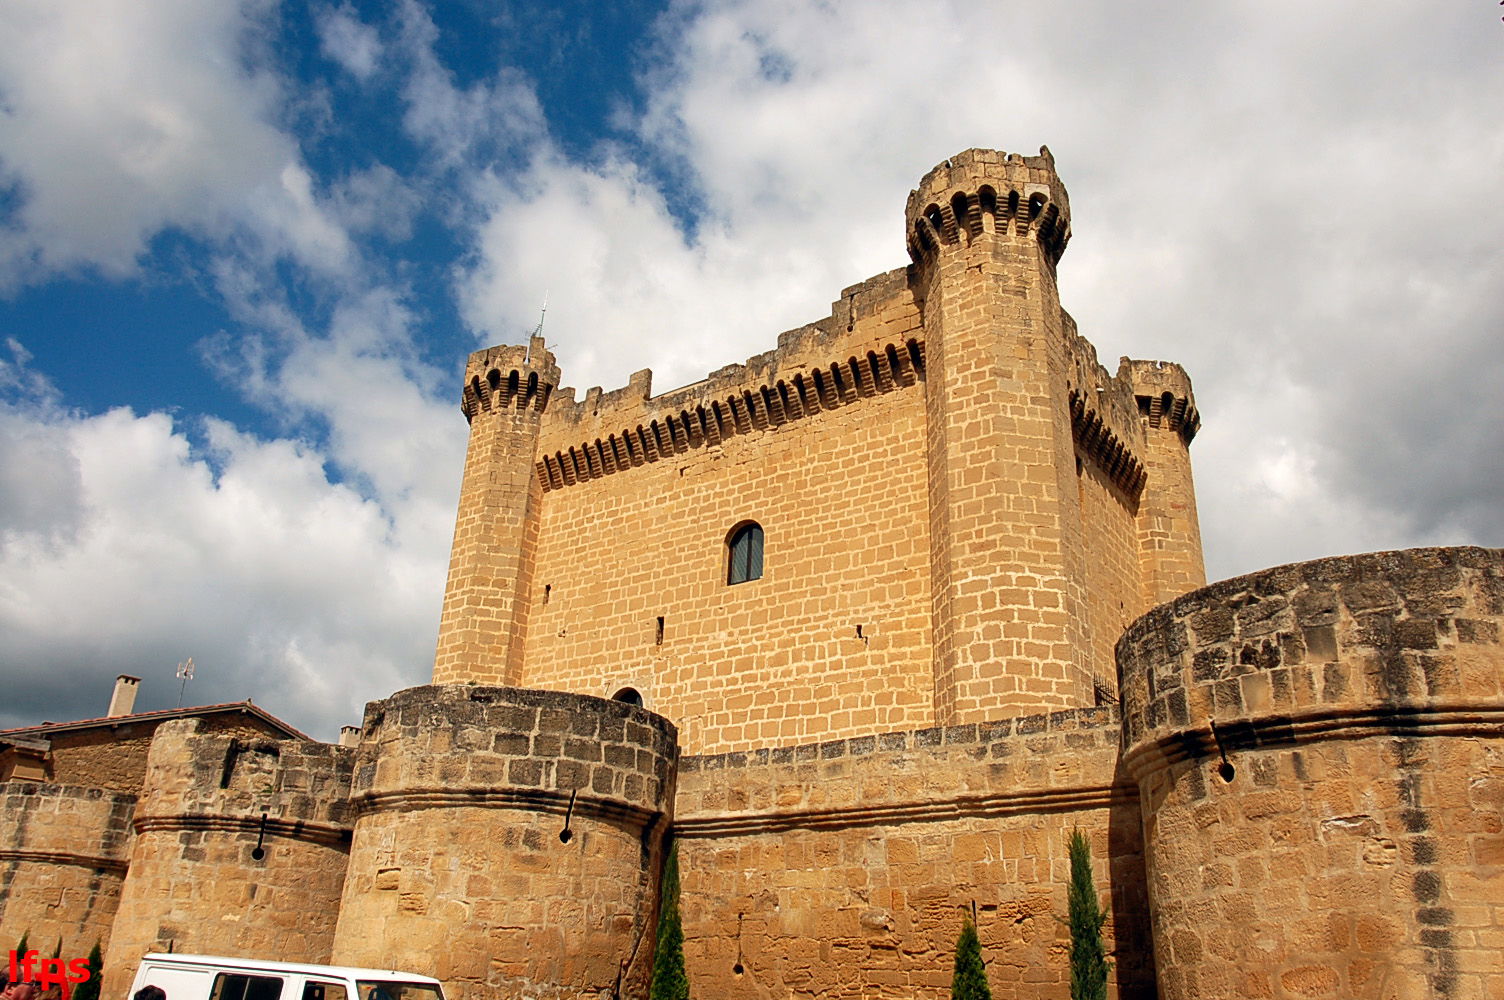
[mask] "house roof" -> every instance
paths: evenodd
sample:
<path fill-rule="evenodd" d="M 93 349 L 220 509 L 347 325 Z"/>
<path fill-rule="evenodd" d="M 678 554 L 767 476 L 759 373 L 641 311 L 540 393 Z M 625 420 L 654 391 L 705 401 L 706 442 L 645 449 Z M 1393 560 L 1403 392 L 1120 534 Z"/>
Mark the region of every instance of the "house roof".
<path fill-rule="evenodd" d="M 234 713 L 242 713 L 253 717 L 291 738 L 308 741 L 313 739 L 248 701 L 204 706 L 157 710 L 62 723 L 43 723 L 39 725 L 0 730 L 0 742 L 14 743 L 20 740 L 32 740 L 60 733 L 115 727 L 131 724 L 160 722 L 175 719 Z"/>

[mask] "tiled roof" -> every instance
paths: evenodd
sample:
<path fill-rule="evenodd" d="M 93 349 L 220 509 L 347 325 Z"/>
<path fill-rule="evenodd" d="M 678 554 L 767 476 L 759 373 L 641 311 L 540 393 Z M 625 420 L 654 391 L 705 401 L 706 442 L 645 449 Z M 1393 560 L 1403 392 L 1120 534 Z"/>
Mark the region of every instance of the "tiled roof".
<path fill-rule="evenodd" d="M 0 730 L 0 741 L 10 742 L 15 738 L 33 738 L 59 733 L 148 722 L 159 722 L 174 719 L 239 712 L 255 717 L 292 738 L 303 740 L 313 739 L 248 701 L 204 706 L 167 709 L 61 723 L 44 723 L 40 725 Z"/>

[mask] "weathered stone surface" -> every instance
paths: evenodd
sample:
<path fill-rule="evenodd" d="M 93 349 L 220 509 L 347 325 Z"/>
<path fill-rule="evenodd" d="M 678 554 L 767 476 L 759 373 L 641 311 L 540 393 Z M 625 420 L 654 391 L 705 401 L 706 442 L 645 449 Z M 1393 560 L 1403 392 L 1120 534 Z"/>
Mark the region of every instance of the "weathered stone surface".
<path fill-rule="evenodd" d="M 1175 364 L 1126 360 L 1108 372 L 1059 303 L 1054 268 L 1070 236 L 1069 202 L 1051 158 L 967 149 L 924 176 L 904 212 L 912 264 L 845 289 L 828 317 L 779 335 L 777 348 L 655 397 L 647 370 L 616 391 L 556 389 L 562 375 L 541 340 L 478 352 L 467 362 L 463 408 L 472 422 L 434 681 L 522 684 L 610 696 L 629 687 L 681 727 L 687 752 L 704 753 L 795 745 L 1091 705 L 1113 697 L 1113 644 L 1127 622 L 1153 605 L 1205 582 L 1187 446 L 1200 424 L 1187 374 Z M 749 519 L 766 530 L 762 578 L 728 586 L 727 539 Z"/>
<path fill-rule="evenodd" d="M 1495 848 L 1501 821 L 1496 789 L 1504 782 L 1504 657 L 1495 587 L 1504 574 L 1504 552 L 1480 549 L 1425 549 L 1320 560 L 1225 581 L 1158 608 L 1132 625 L 1120 643 L 1126 765 L 1139 781 L 1149 859 L 1149 895 L 1161 989 L 1166 999 L 1255 995 L 1283 998 L 1491 997 L 1504 981 L 1498 943 L 1504 939 L 1504 855 Z M 1175 718 L 1164 678 L 1177 673 L 1195 711 Z M 1161 636 L 1186 621 L 1197 641 L 1173 655 Z"/>
<path fill-rule="evenodd" d="M 240 738 L 203 732 L 197 719 L 162 723 L 152 743 L 141 794 L 133 820 L 135 836 L 106 963 L 105 994 L 123 995 L 142 956 L 151 951 L 174 951 L 317 962 L 328 961 L 340 893 L 344 883 L 352 812 L 349 797 L 353 750 L 316 742 Z"/>
<path fill-rule="evenodd" d="M 136 805 L 136 796 L 95 787 L 84 787 L 46 782 L 0 781 L 0 934 L 13 945 L 24 934 L 49 949 L 58 941 L 69 956 L 86 954 L 96 941 L 107 947 L 116 913 L 131 840 L 130 821 Z"/>
<path fill-rule="evenodd" d="M 1106 708 L 1049 714 L 996 725 L 966 724 L 921 732 L 886 734 L 882 751 L 857 740 L 832 741 L 786 759 L 737 753 L 683 760 L 676 817 L 683 881 L 687 963 L 697 997 L 803 996 L 944 997 L 962 915 L 975 903 L 994 996 L 1003 1000 L 1068 996 L 1068 970 L 1062 937 L 1069 833 L 1076 827 L 1088 833 L 1093 845 L 1098 883 L 1114 914 L 1107 931 L 1115 954 L 1115 996 L 1154 997 L 1137 791 L 1116 778 L 1118 727 L 1115 711 Z"/>
<path fill-rule="evenodd" d="M 332 955 L 339 964 L 394 966 L 443 978 L 450 1000 L 500 1000 L 520 995 L 543 1000 L 606 995 L 622 982 L 637 991 L 647 975 L 656 902 L 656 880 L 672 811 L 677 751 L 675 728 L 664 719 L 625 703 L 557 692 L 461 685 L 412 688 L 367 706 L 351 803 L 358 814 Z"/>

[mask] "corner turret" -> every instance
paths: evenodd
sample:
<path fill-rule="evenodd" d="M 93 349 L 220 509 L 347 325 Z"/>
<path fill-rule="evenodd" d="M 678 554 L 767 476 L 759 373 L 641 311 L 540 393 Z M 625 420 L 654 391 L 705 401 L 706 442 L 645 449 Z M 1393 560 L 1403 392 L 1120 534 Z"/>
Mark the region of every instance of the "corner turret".
<path fill-rule="evenodd" d="M 909 254 L 916 264 L 925 267 L 942 247 L 958 245 L 969 245 L 984 233 L 1009 233 L 1036 239 L 1051 269 L 1057 264 L 1070 238 L 1070 215 L 1068 195 L 1055 170 L 1053 157 L 1045 146 L 1036 157 L 973 148 L 952 157 L 928 172 L 907 199 L 906 216 Z"/>
<path fill-rule="evenodd" d="M 467 361 L 461 409 L 472 424 L 478 413 L 509 409 L 544 411 L 560 380 L 560 372 L 554 355 L 547 349 L 542 335 L 533 335 L 527 345 L 500 345 L 473 353 Z"/>
<path fill-rule="evenodd" d="M 1073 333 L 1059 303 L 1054 270 L 1070 236 L 1068 197 L 1047 148 L 1036 157 L 974 149 L 955 155 L 926 174 L 906 204 L 911 291 L 920 308 L 925 336 L 927 436 L 935 719 L 939 725 L 1091 705 L 1095 689 L 1084 585 L 1087 571 L 1069 399 Z"/>
<path fill-rule="evenodd" d="M 542 336 L 534 335 L 527 345 L 500 345 L 473 353 L 467 361 L 461 407 L 471 427 L 435 659 L 433 683 L 520 683 L 526 622 L 540 508 L 540 487 L 533 473 L 542 416 L 560 380 L 560 371 Z"/>
<path fill-rule="evenodd" d="M 1180 365 L 1170 362 L 1121 359 L 1119 377 L 1130 379 L 1145 435 L 1144 462 L 1148 475 L 1137 513 L 1140 570 L 1145 605 L 1153 607 L 1205 585 L 1206 581 L 1189 449 L 1201 423 L 1188 375 Z"/>

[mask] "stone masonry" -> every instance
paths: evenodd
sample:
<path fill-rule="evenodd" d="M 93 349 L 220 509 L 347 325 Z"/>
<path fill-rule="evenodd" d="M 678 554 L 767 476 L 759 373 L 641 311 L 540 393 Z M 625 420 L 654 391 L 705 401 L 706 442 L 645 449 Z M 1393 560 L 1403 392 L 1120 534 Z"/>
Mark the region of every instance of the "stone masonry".
<path fill-rule="evenodd" d="M 249 704 L 231 704 L 39 726 L 0 734 L 0 940 L 18 941 L 24 935 L 50 953 L 54 947 L 71 956 L 85 956 L 94 944 L 109 945 L 134 840 L 133 823 L 155 731 L 168 718 L 196 716 L 202 732 L 253 740 L 282 738 L 298 732 Z"/>
<path fill-rule="evenodd" d="M 1067 842 L 1074 829 L 1091 842 L 1117 999 L 1504 1000 L 1504 550 L 1428 549 L 1317 560 L 1205 586 L 1189 449 L 1201 423 L 1188 375 L 1175 363 L 1125 359 L 1110 373 L 1060 304 L 1054 276 L 1072 231 L 1068 197 L 1047 149 L 1035 157 L 969 149 L 926 174 L 904 207 L 910 264 L 845 289 L 827 317 L 780 335 L 774 349 L 657 396 L 648 370 L 614 391 L 568 389 L 541 335 L 471 355 L 461 397 L 470 435 L 432 683 L 369 704 L 355 747 L 210 732 L 187 721 L 162 724 L 149 744 L 122 738 L 117 769 L 90 756 L 94 784 L 36 781 L 41 751 L 23 738 L 4 748 L 0 924 L 63 936 L 71 949 L 108 936 L 109 990 L 119 995 L 141 954 L 158 947 L 401 968 L 441 977 L 452 1000 L 645 998 L 663 865 L 670 842 L 679 850 L 687 968 L 696 1000 L 944 1000 L 963 917 L 974 913 L 998 1000 L 1068 998 Z M 754 523 L 761 548 L 734 550 Z"/>
<path fill-rule="evenodd" d="M 1061 921 L 1061 888 L 1068 877 L 1067 841 L 1072 828 L 1088 832 L 1113 914 L 1106 931 L 1117 959 L 1118 997 L 1154 997 L 1137 789 L 1117 769 L 1119 726 L 1115 708 L 1104 707 L 754 751 L 683 759 L 674 832 L 680 843 L 688 960 L 698 996 L 947 997 L 960 915 L 974 905 L 996 1000 L 1068 995 L 1067 935 Z"/>
<path fill-rule="evenodd" d="M 48 949 L 55 940 L 85 954 L 95 941 L 108 945 L 126 872 L 135 796 L 100 788 L 52 783 L 12 781 L 0 784 L 0 844 L 5 848 L 0 859 L 0 926 L 15 930 L 10 940 L 19 940 L 21 933 Z"/>
<path fill-rule="evenodd" d="M 662 847 L 670 823 L 676 747 L 674 727 L 661 717 L 622 703 L 550 692 L 474 686 L 438 686 L 406 690 L 367 708 L 352 797 L 357 817 L 334 952 L 338 964 L 416 969 L 443 978 L 450 998 L 526 996 L 535 1000 L 645 992 Z"/>
<path fill-rule="evenodd" d="M 152 951 L 297 957 L 309 961 L 328 961 L 351 837 L 349 794 L 353 752 L 344 747 L 292 740 L 250 739 L 201 733 L 198 720 L 180 720 L 161 725 L 153 741 L 143 793 L 133 820 L 135 835 L 110 947 L 104 993 L 124 995 L 140 956 Z"/>
<path fill-rule="evenodd" d="M 1184 596 L 1136 622 L 1119 644 L 1124 684 L 1124 765 L 1140 784 L 1157 964 L 1165 1000 L 1213 996 L 1465 997 L 1474 1000 L 1504 996 L 1504 667 L 1499 640 L 1504 617 L 1504 563 L 1498 550 L 1432 549 L 1320 560 L 1237 578 Z"/>
<path fill-rule="evenodd" d="M 627 687 L 677 723 L 689 753 L 734 751 L 1095 705 L 1115 697 L 1112 646 L 1125 624 L 1157 603 L 1204 582 L 1187 447 L 1200 423 L 1187 377 L 1172 363 L 1126 361 L 1110 375 L 1057 301 L 1054 270 L 1070 236 L 1069 202 L 1047 150 L 1036 158 L 974 150 L 956 156 L 924 177 L 906 209 L 912 265 L 847 288 L 827 319 L 781 334 L 776 349 L 655 397 L 647 370 L 616 391 L 558 389 L 559 369 L 542 342 L 476 352 L 467 365 L 463 407 L 472 427 L 434 681 L 513 683 L 610 696 Z M 762 578 L 728 587 L 726 542 L 734 528 L 751 520 L 766 534 Z"/>

